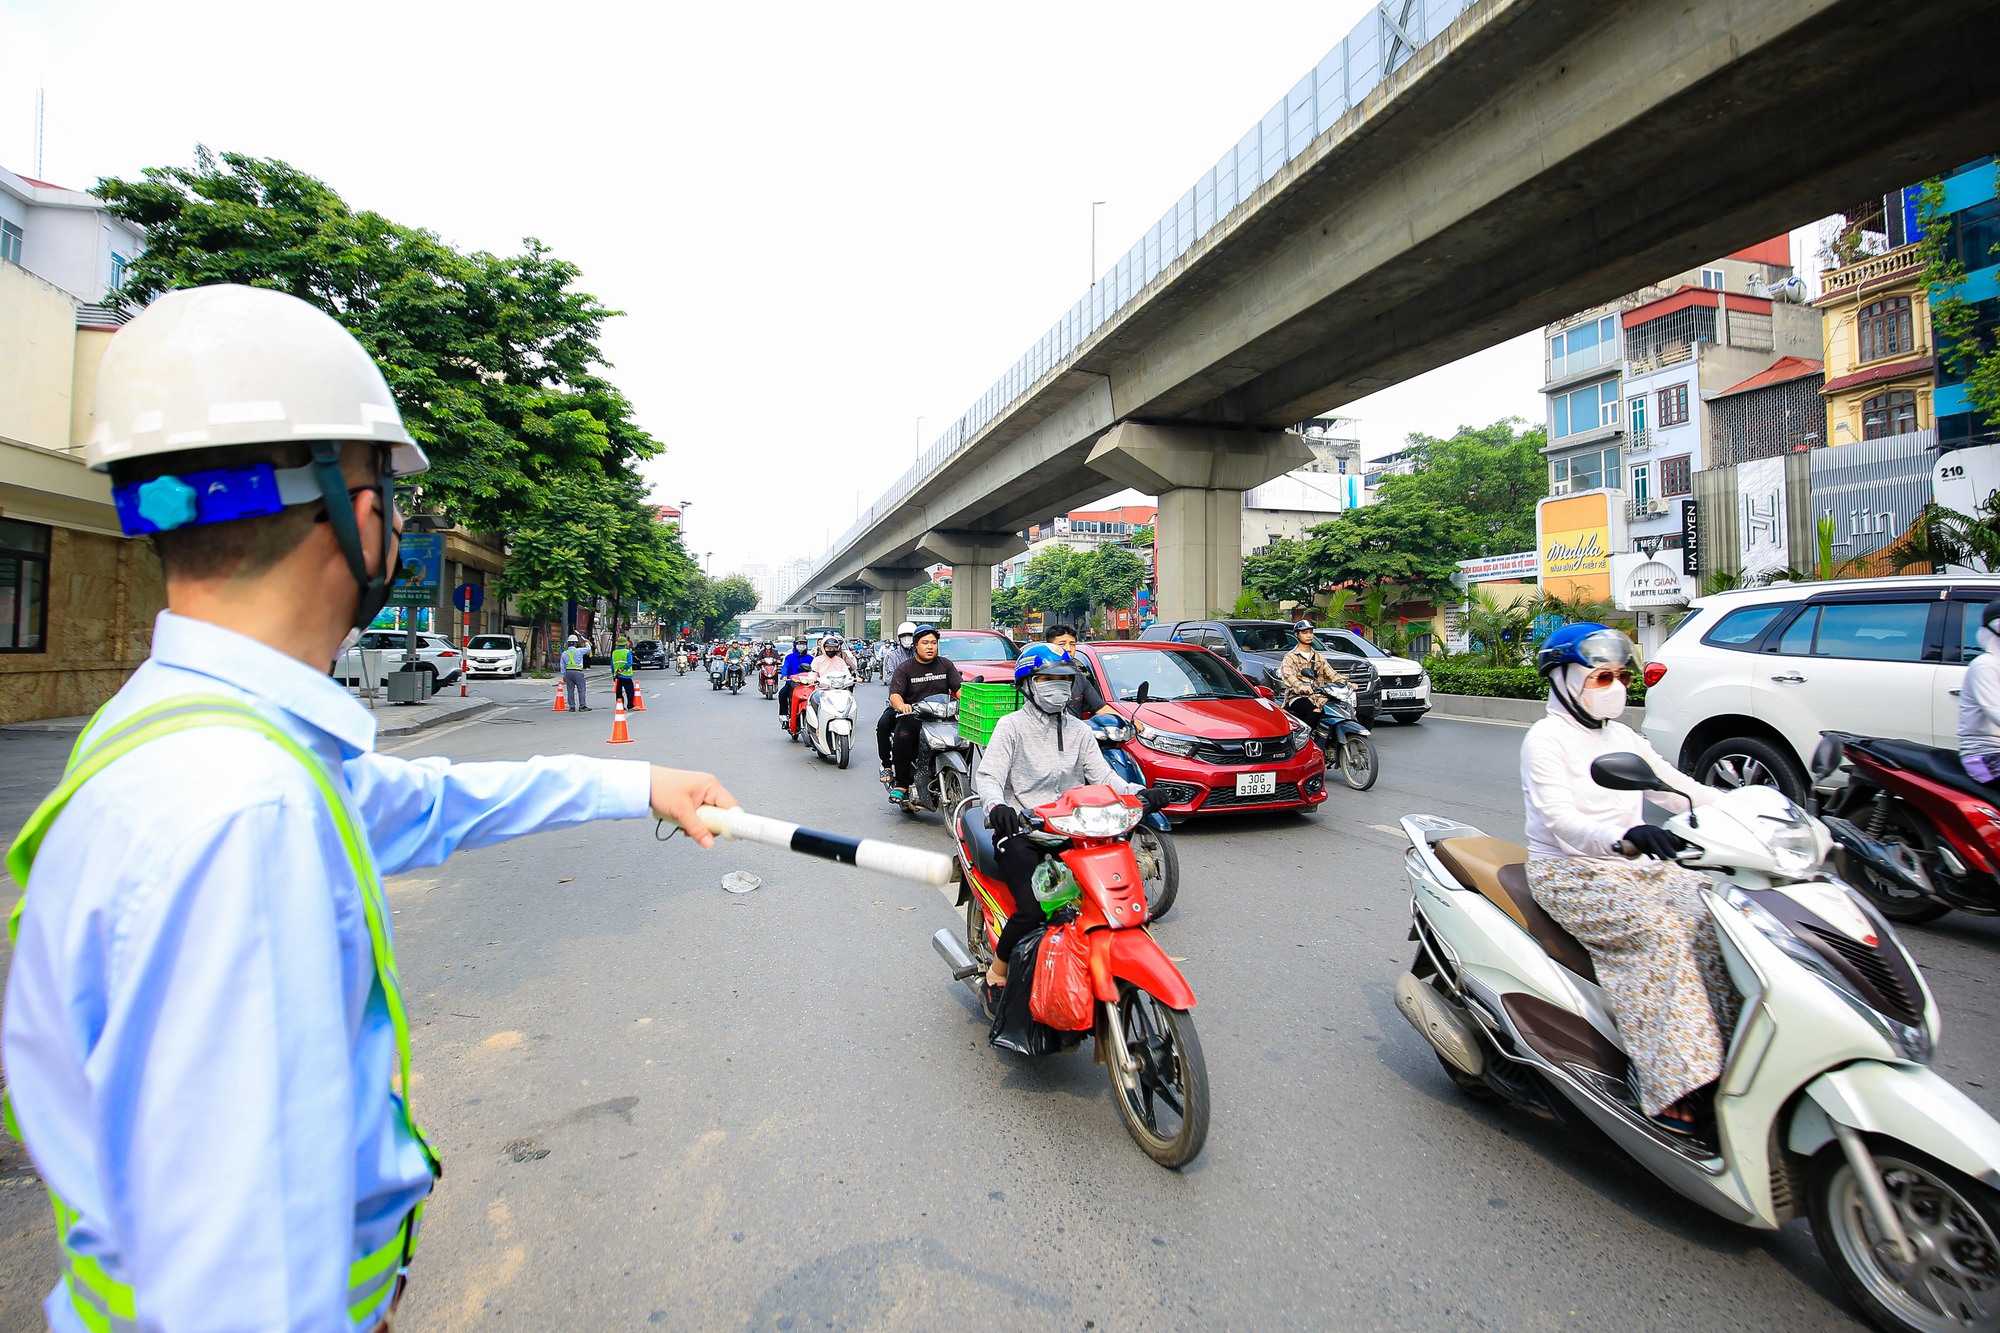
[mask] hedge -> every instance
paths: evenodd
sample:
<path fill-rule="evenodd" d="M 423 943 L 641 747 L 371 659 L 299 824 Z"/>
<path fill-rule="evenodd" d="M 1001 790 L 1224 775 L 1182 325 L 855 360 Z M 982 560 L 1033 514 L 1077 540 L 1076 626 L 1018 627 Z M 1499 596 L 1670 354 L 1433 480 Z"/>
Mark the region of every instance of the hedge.
<path fill-rule="evenodd" d="M 1493 667 L 1476 665 L 1462 658 L 1433 658 L 1425 662 L 1434 693 L 1532 700 L 1545 700 L 1547 696 L 1547 682 L 1531 667 Z M 1636 678 L 1628 689 L 1628 703 L 1632 706 L 1644 706 L 1646 692 L 1644 684 Z"/>

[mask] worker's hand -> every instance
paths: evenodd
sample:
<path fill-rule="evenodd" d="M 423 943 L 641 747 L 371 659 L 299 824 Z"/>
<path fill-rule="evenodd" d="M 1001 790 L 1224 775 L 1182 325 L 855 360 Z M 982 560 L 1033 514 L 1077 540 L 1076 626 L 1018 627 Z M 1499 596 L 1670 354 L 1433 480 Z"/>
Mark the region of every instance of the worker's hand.
<path fill-rule="evenodd" d="M 697 814 L 701 806 L 708 805 L 733 809 L 740 804 L 713 774 L 653 766 L 650 799 L 652 813 L 657 817 L 677 824 L 686 835 L 705 848 L 713 846 L 714 837 Z"/>

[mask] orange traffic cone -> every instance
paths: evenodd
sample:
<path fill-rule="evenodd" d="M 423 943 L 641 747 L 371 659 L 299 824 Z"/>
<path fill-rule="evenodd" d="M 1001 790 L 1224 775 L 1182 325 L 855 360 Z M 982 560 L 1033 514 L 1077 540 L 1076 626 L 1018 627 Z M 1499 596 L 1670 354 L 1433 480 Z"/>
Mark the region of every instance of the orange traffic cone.
<path fill-rule="evenodd" d="M 563 675 L 559 669 L 555 681 L 555 697 L 552 712 L 564 712 L 569 711 L 566 704 L 566 693 Z"/>
<path fill-rule="evenodd" d="M 646 710 L 643 699 L 643 694 L 635 675 L 633 683 L 634 700 L 630 711 L 635 713 Z"/>
<path fill-rule="evenodd" d="M 625 708 L 621 697 L 615 696 L 614 718 L 612 732 L 606 743 L 613 744 L 621 744 L 632 743 L 632 739 L 628 734 Z"/>

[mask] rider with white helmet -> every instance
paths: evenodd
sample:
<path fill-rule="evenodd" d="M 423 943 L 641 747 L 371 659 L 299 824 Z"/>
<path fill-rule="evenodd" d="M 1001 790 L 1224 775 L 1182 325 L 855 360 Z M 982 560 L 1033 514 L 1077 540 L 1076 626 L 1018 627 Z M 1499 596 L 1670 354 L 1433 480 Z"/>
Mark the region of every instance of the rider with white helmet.
<path fill-rule="evenodd" d="M 881 676 L 885 682 L 893 678 L 897 669 L 913 658 L 917 626 L 913 621 L 905 620 L 896 627 L 895 643 L 882 648 Z M 893 776 L 891 740 L 897 713 L 892 707 L 886 705 L 877 725 L 878 747 L 881 767 L 880 780 L 889 785 Z"/>

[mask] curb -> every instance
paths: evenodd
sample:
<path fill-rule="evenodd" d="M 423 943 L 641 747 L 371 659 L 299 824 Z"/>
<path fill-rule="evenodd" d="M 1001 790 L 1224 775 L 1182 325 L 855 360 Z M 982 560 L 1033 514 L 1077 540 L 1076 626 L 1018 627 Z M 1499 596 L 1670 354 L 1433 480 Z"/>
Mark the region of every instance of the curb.
<path fill-rule="evenodd" d="M 1545 701 L 1432 693 L 1432 716 L 1448 720 L 1499 721 L 1528 724 L 1538 721 L 1547 714 Z M 1636 730 L 1642 729 L 1645 711 L 1643 707 L 1628 706 L 1618 720 Z"/>
<path fill-rule="evenodd" d="M 429 711 L 431 704 L 394 706 L 386 705 L 374 711 L 378 721 L 376 733 L 377 739 L 404 737 L 490 712 L 499 706 L 495 701 L 474 696 L 465 700 L 465 706 Z M 396 719 L 393 723 L 383 720 L 384 713 Z"/>

